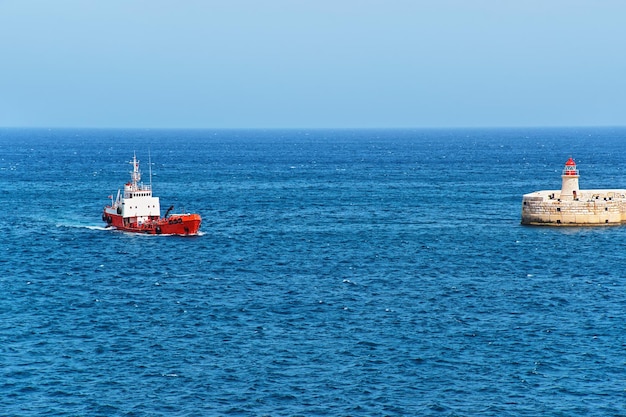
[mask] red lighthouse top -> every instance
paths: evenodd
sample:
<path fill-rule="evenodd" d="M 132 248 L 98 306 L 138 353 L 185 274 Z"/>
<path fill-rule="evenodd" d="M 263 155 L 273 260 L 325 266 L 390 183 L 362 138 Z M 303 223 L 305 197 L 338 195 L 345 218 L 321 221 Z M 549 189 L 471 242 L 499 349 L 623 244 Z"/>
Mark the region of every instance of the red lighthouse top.
<path fill-rule="evenodd" d="M 577 169 L 575 161 L 570 157 L 565 164 L 564 170 L 562 175 L 571 176 L 577 176 L 580 174 L 579 173 Z"/>

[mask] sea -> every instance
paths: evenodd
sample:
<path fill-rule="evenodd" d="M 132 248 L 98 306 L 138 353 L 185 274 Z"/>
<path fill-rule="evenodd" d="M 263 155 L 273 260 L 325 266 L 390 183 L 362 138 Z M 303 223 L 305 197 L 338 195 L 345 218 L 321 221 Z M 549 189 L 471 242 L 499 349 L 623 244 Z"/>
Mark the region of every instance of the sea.
<path fill-rule="evenodd" d="M 593 128 L 188 130 L 178 129 L 0 129 L 0 416 L 626 416 L 626 227 L 535 227 L 520 225 L 522 194 L 545 189 L 560 190 L 563 165 L 570 156 L 579 164 L 581 188 L 626 188 L 626 128 Z M 102 209 L 130 177 L 132 155 L 137 154 L 144 183 L 150 182 L 164 209 L 201 214 L 201 235 L 191 237 L 138 235 L 107 229 L 101 219 Z"/>

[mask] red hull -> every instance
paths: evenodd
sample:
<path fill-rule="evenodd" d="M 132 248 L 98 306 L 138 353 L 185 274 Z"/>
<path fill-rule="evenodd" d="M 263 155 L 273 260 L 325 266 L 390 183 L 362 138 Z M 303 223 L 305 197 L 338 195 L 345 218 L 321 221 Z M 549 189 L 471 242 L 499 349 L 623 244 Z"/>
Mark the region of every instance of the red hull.
<path fill-rule="evenodd" d="M 102 218 L 109 226 L 122 231 L 145 234 L 186 235 L 197 235 L 201 224 L 201 216 L 197 214 L 178 214 L 172 215 L 166 218 L 154 218 L 142 223 L 133 222 L 130 218 L 125 220 L 122 216 L 108 212 L 105 207 Z M 108 207 L 110 211 L 112 207 Z"/>

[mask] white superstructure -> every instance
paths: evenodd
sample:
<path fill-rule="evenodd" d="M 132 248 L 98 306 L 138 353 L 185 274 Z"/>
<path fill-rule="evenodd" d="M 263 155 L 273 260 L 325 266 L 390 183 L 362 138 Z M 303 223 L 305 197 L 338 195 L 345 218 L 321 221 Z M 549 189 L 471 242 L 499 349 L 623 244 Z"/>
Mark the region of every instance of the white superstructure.
<path fill-rule="evenodd" d="M 152 197 L 152 186 L 141 183 L 141 174 L 139 170 L 139 162 L 134 155 L 130 162 L 133 166 L 133 171 L 131 171 L 131 182 L 125 184 L 123 192 L 118 191 L 116 199 L 112 202 L 110 214 L 116 214 L 120 215 L 125 219 L 132 219 L 140 224 L 149 220 L 155 219 L 160 216 L 160 206 L 159 197 Z"/>

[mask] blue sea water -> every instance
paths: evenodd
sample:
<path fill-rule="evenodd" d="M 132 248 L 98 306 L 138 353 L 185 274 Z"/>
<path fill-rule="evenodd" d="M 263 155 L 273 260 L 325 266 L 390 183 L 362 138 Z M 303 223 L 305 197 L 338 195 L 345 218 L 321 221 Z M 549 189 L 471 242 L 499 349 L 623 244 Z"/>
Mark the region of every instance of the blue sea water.
<path fill-rule="evenodd" d="M 559 189 L 562 166 L 570 155 L 578 161 L 581 188 L 626 188 L 626 128 L 572 129 L 341 130 L 154 130 L 0 129 L 0 415 L 13 416 L 480 416 L 626 416 L 626 227 L 576 228 L 521 227 L 521 194 L 543 189 Z M 137 152 L 146 182 L 151 158 L 153 188 L 162 206 L 202 214 L 201 237 L 137 236 L 104 229 L 99 215 L 109 196 L 128 180 L 132 153 Z"/>

